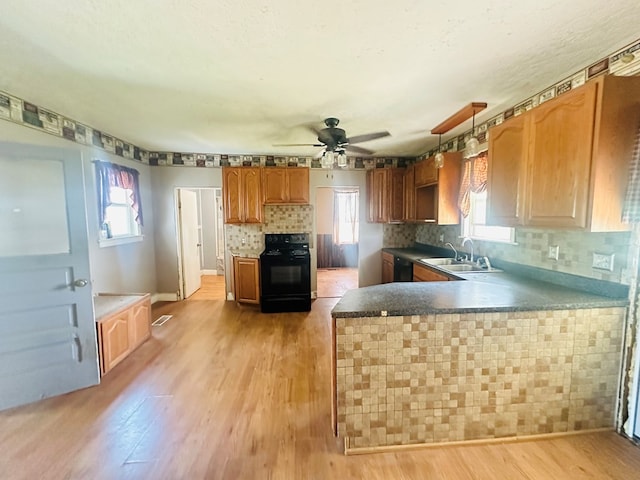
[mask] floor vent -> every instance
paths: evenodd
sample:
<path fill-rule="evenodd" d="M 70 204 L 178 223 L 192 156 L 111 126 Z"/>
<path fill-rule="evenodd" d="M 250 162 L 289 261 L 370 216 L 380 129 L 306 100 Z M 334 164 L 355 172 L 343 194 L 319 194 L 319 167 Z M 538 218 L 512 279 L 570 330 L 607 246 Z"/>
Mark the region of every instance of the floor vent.
<path fill-rule="evenodd" d="M 154 326 L 160 326 L 162 325 L 172 318 L 172 315 L 162 315 L 156 320 L 151 324 Z"/>

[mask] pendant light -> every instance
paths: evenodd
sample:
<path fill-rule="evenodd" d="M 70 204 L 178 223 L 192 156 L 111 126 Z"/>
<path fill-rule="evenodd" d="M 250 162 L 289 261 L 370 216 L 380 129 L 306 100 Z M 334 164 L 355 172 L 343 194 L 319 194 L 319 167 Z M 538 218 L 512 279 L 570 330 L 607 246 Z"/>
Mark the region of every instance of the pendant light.
<path fill-rule="evenodd" d="M 472 123 L 471 138 L 467 141 L 465 145 L 464 158 L 471 158 L 477 156 L 480 152 L 480 145 L 478 140 L 475 135 L 475 110 L 472 117 Z"/>
<path fill-rule="evenodd" d="M 444 167 L 444 156 L 442 152 L 441 151 L 441 134 L 439 134 L 439 140 L 438 151 L 436 155 L 435 156 L 434 161 L 435 167 L 439 169 Z"/>

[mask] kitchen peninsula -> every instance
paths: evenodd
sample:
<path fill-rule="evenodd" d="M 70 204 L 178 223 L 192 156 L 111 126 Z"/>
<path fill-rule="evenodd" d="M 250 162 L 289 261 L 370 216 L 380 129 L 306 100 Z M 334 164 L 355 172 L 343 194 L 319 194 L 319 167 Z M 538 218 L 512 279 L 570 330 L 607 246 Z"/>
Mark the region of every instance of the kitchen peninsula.
<path fill-rule="evenodd" d="M 411 445 L 526 436 L 613 427 L 621 364 L 623 328 L 627 301 L 625 295 L 603 296 L 504 272 L 462 274 L 459 281 L 394 283 L 351 290 L 338 302 L 332 312 L 332 392 L 334 432 L 344 440 L 346 453 L 374 451 Z"/>

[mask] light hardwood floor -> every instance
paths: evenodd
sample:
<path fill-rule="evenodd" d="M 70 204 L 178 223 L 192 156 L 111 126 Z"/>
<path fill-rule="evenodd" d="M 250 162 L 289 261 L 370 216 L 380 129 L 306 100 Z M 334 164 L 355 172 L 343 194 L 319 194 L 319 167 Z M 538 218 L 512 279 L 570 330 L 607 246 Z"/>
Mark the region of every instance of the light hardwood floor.
<path fill-rule="evenodd" d="M 317 269 L 317 298 L 341 298 L 347 290 L 358 288 L 358 268 L 328 268 L 324 269 Z"/>
<path fill-rule="evenodd" d="M 316 299 L 310 313 L 262 314 L 255 308 L 239 307 L 233 302 L 200 300 L 155 305 L 152 318 L 171 313 L 174 317 L 161 327 L 154 327 L 152 338 L 103 378 L 102 385 L 0 413 L 0 479 L 352 479 L 383 480 L 398 479 L 640 479 L 640 449 L 613 432 L 504 444 L 441 447 L 409 451 L 344 457 L 331 431 L 329 384 L 330 347 L 329 313 L 337 299 Z"/>

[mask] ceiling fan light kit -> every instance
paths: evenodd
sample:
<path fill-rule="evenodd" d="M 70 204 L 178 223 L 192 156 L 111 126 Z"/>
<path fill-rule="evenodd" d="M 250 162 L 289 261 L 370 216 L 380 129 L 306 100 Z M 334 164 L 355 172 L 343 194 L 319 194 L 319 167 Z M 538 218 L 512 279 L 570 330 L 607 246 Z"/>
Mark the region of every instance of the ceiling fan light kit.
<path fill-rule="evenodd" d="M 331 168 L 336 160 L 339 167 L 346 167 L 348 163 L 346 154 L 348 151 L 364 155 L 374 155 L 373 151 L 361 147 L 353 146 L 353 144 L 365 142 L 384 137 L 389 136 L 390 132 L 384 131 L 348 137 L 344 129 L 338 127 L 339 119 L 334 117 L 329 117 L 324 120 L 326 127 L 320 130 L 310 127 L 310 128 L 317 136 L 318 143 L 312 144 L 279 144 L 273 146 L 312 146 L 325 148 L 321 158 L 321 164 L 323 168 Z"/>
<path fill-rule="evenodd" d="M 441 136 L 442 135 L 440 132 L 439 137 L 438 153 L 435 156 L 434 161 L 435 167 L 439 169 L 444 167 L 444 156 L 442 152 L 441 151 Z"/>

